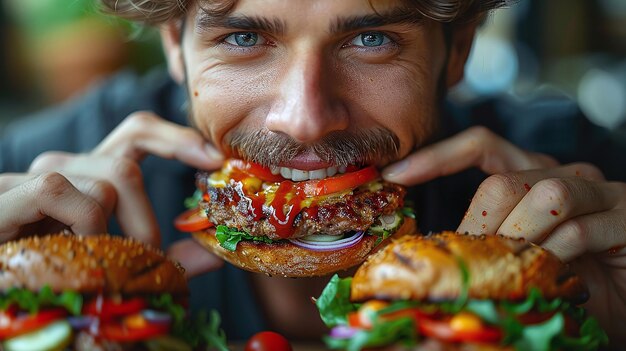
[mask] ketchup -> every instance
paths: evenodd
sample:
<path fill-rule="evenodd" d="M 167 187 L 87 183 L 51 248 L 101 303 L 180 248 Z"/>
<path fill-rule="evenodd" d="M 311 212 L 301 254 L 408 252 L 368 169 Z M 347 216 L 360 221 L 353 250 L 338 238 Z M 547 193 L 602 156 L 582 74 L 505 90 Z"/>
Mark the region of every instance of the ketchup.
<path fill-rule="evenodd" d="M 245 178 L 249 176 L 234 171 L 230 176 L 236 191 L 232 194 L 231 205 L 239 205 L 239 211 L 257 221 L 267 217 L 269 223 L 273 225 L 276 231 L 277 235 L 284 239 L 292 236 L 295 231 L 293 224 L 296 218 L 302 210 L 302 203 L 306 198 L 304 187 L 304 183 L 296 183 L 287 180 L 280 182 L 272 200 L 269 204 L 266 204 L 266 197 L 265 192 L 246 193 L 244 185 Z M 311 206 L 305 209 L 306 216 L 313 216 L 317 215 L 317 206 Z M 242 203 L 247 203 L 247 206 L 242 206 Z"/>

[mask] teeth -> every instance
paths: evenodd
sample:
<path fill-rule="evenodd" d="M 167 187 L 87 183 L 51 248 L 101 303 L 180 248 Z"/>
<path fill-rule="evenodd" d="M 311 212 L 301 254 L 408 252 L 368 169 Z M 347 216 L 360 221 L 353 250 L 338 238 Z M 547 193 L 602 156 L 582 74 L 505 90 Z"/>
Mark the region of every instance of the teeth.
<path fill-rule="evenodd" d="M 325 169 L 319 169 L 317 170 L 309 171 L 309 178 L 312 179 L 322 179 L 328 177 L 326 176 L 331 176 L 330 174 L 326 174 L 329 172 Z"/>
<path fill-rule="evenodd" d="M 287 179 L 291 179 L 292 174 L 291 174 L 292 172 L 290 168 L 282 167 L 280 169 L 280 173 L 282 177 Z"/>
<path fill-rule="evenodd" d="M 308 180 L 309 178 L 309 171 L 305 171 L 294 169 L 291 172 L 291 179 L 294 181 L 299 181 Z"/>
<path fill-rule="evenodd" d="M 280 174 L 283 178 L 290 179 L 293 181 L 298 181 L 313 180 L 322 179 L 336 175 L 338 173 L 346 173 L 346 166 L 335 167 L 331 167 L 309 171 L 307 171 L 291 168 L 285 167 L 271 166 L 270 169 L 272 174 Z"/>

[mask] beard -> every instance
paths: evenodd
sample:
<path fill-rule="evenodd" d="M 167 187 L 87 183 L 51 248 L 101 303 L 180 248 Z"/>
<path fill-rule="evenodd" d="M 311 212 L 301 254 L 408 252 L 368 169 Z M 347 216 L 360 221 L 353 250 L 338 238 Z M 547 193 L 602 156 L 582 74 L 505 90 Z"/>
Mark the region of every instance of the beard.
<path fill-rule="evenodd" d="M 332 132 L 313 144 L 304 144 L 283 133 L 277 133 L 264 129 L 252 131 L 235 130 L 228 134 L 225 141 L 233 155 L 248 161 L 257 163 L 267 167 L 290 161 L 295 157 L 302 154 L 314 154 L 325 162 L 338 165 L 352 165 L 383 164 L 397 158 L 399 150 L 399 138 L 388 129 L 380 128 L 353 131 L 340 131 Z"/>

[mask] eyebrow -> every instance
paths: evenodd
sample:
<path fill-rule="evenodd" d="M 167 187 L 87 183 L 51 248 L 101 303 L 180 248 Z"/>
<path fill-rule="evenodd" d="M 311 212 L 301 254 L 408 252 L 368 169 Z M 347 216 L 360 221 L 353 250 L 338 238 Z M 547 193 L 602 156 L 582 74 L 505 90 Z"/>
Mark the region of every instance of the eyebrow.
<path fill-rule="evenodd" d="M 270 19 L 262 17 L 239 15 L 228 15 L 216 16 L 203 11 L 199 15 L 196 26 L 202 30 L 218 27 L 246 31 L 262 31 L 277 34 L 284 34 L 286 28 L 286 24 L 278 18 Z"/>
<path fill-rule="evenodd" d="M 360 16 L 345 17 L 341 17 L 334 21 L 330 29 L 332 34 L 351 32 L 373 27 L 378 27 L 386 25 L 400 24 L 419 25 L 424 22 L 424 16 L 414 9 L 402 8 L 398 8 L 391 11 Z"/>
<path fill-rule="evenodd" d="M 420 25 L 424 20 L 424 16 L 416 10 L 404 8 L 398 8 L 391 11 L 360 16 L 342 17 L 337 18 L 330 26 L 330 32 L 333 34 L 357 31 L 362 29 L 394 24 L 401 24 Z M 206 11 L 200 11 L 196 24 L 198 30 L 205 30 L 218 27 L 246 31 L 262 31 L 277 34 L 285 34 L 287 27 L 285 22 L 277 18 L 272 19 L 263 17 L 240 15 L 231 15 L 227 13 L 218 15 L 212 14 Z"/>

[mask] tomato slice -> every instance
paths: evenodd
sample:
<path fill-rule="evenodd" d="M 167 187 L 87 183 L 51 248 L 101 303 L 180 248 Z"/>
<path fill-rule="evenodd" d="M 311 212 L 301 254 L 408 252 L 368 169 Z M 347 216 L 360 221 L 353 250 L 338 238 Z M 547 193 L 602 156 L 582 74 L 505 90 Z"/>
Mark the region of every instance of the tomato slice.
<path fill-rule="evenodd" d="M 194 232 L 206 229 L 213 226 L 202 209 L 198 208 L 194 208 L 186 211 L 177 216 L 174 221 L 174 225 L 179 231 L 186 232 Z"/>
<path fill-rule="evenodd" d="M 449 342 L 479 342 L 490 343 L 499 342 L 502 337 L 502 333 L 499 329 L 487 326 L 484 326 L 478 330 L 461 331 L 452 329 L 449 322 L 444 320 L 441 321 L 424 318 L 417 321 L 417 328 L 420 333 L 425 336 Z"/>
<path fill-rule="evenodd" d="M 303 182 L 303 190 L 306 195 L 310 197 L 327 195 L 348 189 L 352 189 L 369 182 L 373 181 L 379 177 L 379 173 L 373 165 L 360 170 L 338 175 L 324 179 L 307 181 Z"/>
<path fill-rule="evenodd" d="M 230 159 L 226 162 L 226 166 L 248 174 L 256 177 L 264 181 L 271 182 L 280 182 L 286 180 L 280 174 L 276 175 L 272 174 L 270 169 L 255 163 L 249 162 L 239 159 Z"/>
<path fill-rule="evenodd" d="M 52 308 L 48 309 L 44 309 L 35 314 L 26 314 L 22 316 L 17 316 L 13 311 L 0 311 L 0 339 L 6 339 L 30 332 L 44 327 L 53 322 L 63 318 L 67 315 L 67 310 L 60 308 Z"/>
<path fill-rule="evenodd" d="M 83 314 L 98 316 L 101 320 L 106 321 L 110 320 L 116 317 L 134 314 L 139 312 L 147 307 L 147 302 L 142 298 L 137 298 L 139 297 L 118 301 L 112 299 L 104 298 L 99 302 L 99 298 L 94 299 L 87 303 L 83 308 Z"/>
<path fill-rule="evenodd" d="M 349 166 L 346 173 L 319 180 L 312 180 L 300 182 L 296 182 L 301 188 L 307 196 L 322 196 L 354 188 L 378 178 L 379 174 L 374 166 L 370 166 L 359 170 L 354 166 Z M 227 161 L 226 166 L 268 182 L 279 182 L 288 181 L 280 175 L 273 175 L 269 169 L 258 164 L 237 159 L 231 159 Z"/>
<path fill-rule="evenodd" d="M 170 329 L 170 323 L 147 323 L 143 326 L 139 328 L 132 328 L 120 322 L 116 322 L 114 323 L 106 323 L 101 325 L 99 331 L 99 335 L 105 339 L 112 341 L 126 342 L 139 341 L 163 335 L 168 334 Z"/>

